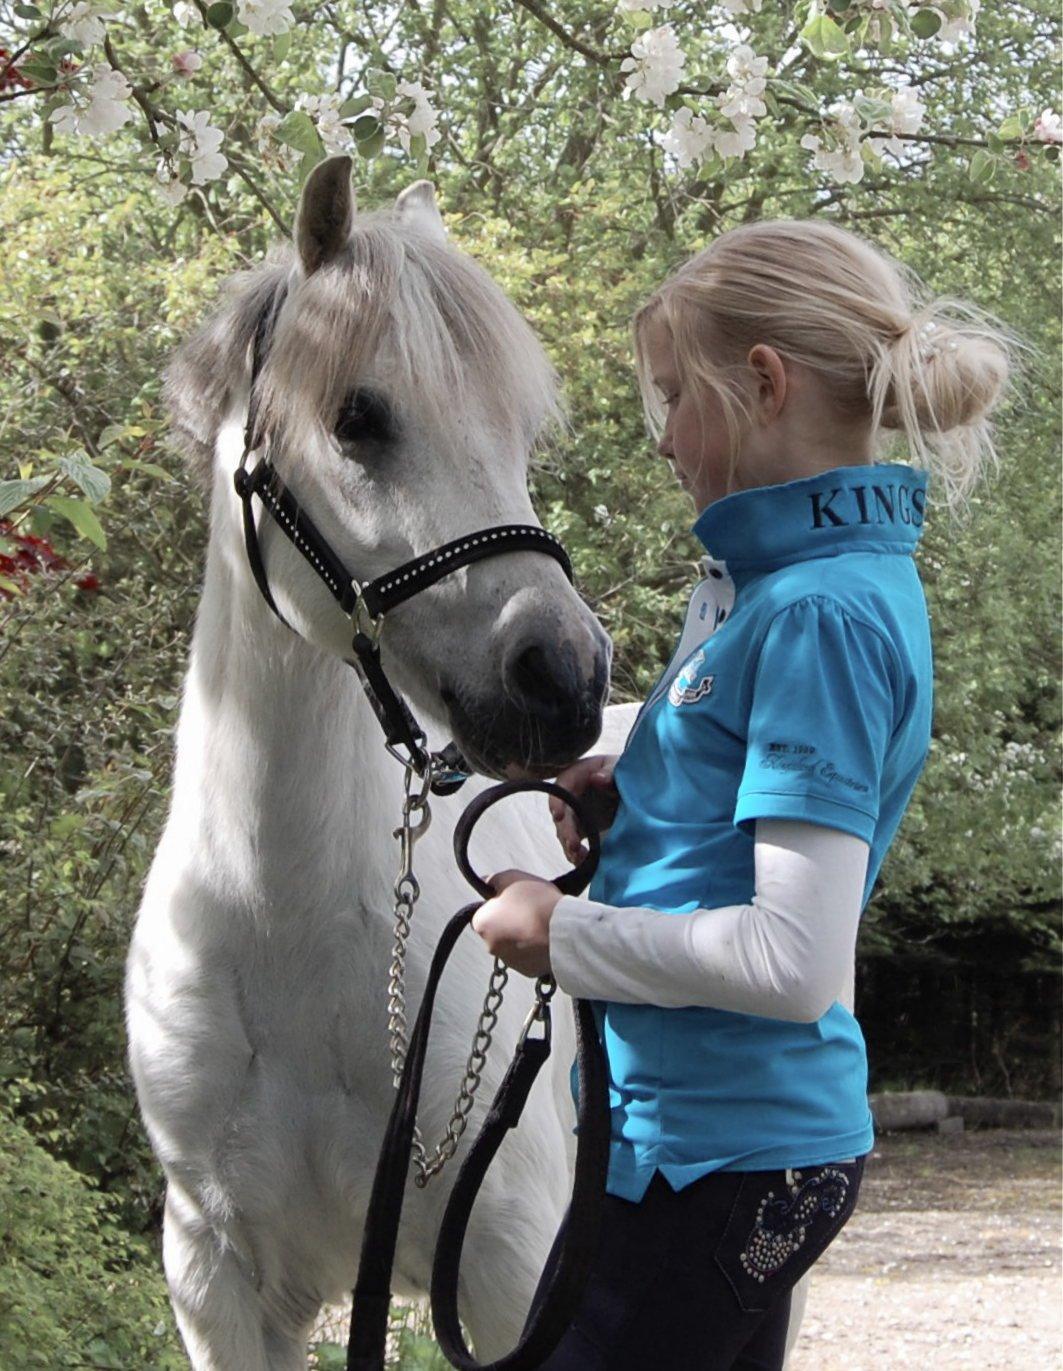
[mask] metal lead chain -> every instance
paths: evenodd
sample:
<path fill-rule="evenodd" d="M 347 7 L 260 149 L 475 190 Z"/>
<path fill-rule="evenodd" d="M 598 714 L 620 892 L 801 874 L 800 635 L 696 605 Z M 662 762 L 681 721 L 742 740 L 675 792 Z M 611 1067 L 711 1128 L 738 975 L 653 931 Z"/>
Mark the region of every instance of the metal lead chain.
<path fill-rule="evenodd" d="M 388 1023 L 394 1088 L 399 1087 L 408 1047 L 405 1001 L 405 964 L 414 906 L 421 890 L 412 870 L 414 844 L 430 826 L 429 790 L 437 769 L 434 756 L 422 775 L 420 793 L 412 791 L 417 770 L 408 763 L 405 768 L 405 793 L 402 822 L 392 833 L 400 842 L 400 870 L 393 887 L 395 899 L 395 938 L 389 974 Z M 487 993 L 480 1014 L 460 1091 L 444 1136 L 429 1159 L 419 1128 L 415 1124 L 413 1146 L 417 1187 L 424 1188 L 454 1154 L 468 1120 L 492 1038 L 508 975 L 506 964 L 496 957 Z"/>

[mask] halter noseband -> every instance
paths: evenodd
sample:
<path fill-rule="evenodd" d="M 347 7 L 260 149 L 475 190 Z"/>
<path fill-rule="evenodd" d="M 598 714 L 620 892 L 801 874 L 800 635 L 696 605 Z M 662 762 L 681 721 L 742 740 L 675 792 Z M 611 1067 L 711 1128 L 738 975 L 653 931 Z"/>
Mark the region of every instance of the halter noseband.
<path fill-rule="evenodd" d="M 357 671 L 368 698 L 384 730 L 387 750 L 423 777 L 426 768 L 432 769 L 431 791 L 437 794 L 451 794 L 467 780 L 472 770 L 452 740 L 440 753 L 428 754 L 425 735 L 403 699 L 390 684 L 381 664 L 379 641 L 385 613 L 462 566 L 499 553 L 533 550 L 547 553 L 560 563 L 571 583 L 573 579 L 572 565 L 559 539 L 539 526 L 522 524 L 492 526 L 450 541 L 365 584 L 354 578 L 279 477 L 268 456 L 268 447 L 251 472 L 246 471 L 248 457 L 257 444 L 255 430 L 258 406 L 255 386 L 287 287 L 283 284 L 259 317 L 254 334 L 250 398 L 241 461 L 234 474 L 234 484 L 243 506 L 243 524 L 249 564 L 258 588 L 274 614 L 289 628 L 271 593 L 259 545 L 251 498 L 256 495 L 287 537 L 303 555 L 353 622 L 355 658 L 346 660 Z M 410 754 L 405 757 L 396 749 L 401 745 Z"/>

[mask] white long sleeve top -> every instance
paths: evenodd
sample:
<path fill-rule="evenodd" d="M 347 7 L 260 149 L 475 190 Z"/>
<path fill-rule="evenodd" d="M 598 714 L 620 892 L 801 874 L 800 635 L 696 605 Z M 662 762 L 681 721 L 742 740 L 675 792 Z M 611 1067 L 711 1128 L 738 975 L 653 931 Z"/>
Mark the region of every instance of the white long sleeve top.
<path fill-rule="evenodd" d="M 672 1007 L 703 1006 L 794 1022 L 815 1022 L 839 999 L 852 1011 L 852 971 L 869 854 L 869 844 L 853 835 L 807 821 L 762 819 L 755 824 L 755 889 L 750 903 L 676 914 L 645 908 L 611 906 L 574 896 L 563 896 L 555 906 L 550 925 L 550 953 L 554 979 L 572 997 Z"/>

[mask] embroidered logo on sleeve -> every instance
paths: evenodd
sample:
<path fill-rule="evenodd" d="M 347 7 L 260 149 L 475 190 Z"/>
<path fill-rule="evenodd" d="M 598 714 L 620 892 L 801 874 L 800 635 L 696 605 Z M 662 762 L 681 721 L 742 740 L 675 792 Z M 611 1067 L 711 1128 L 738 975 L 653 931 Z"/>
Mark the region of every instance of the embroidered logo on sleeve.
<path fill-rule="evenodd" d="M 714 676 L 703 671 L 705 656 L 704 649 L 698 649 L 680 670 L 669 687 L 668 697 L 671 704 L 677 706 L 695 702 L 711 692 L 714 680 Z"/>
<path fill-rule="evenodd" d="M 809 779 L 819 778 L 829 783 L 863 794 L 869 793 L 870 787 L 866 782 L 840 772 L 832 761 L 816 756 L 816 749 L 813 745 L 782 742 L 769 742 L 760 757 L 760 764 L 763 768 L 776 771 L 800 774 Z"/>

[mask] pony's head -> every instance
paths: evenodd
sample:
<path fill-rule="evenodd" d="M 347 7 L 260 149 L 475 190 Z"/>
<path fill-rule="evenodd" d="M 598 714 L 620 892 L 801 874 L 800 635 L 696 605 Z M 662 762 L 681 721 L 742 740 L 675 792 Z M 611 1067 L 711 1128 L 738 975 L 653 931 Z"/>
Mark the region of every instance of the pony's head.
<path fill-rule="evenodd" d="M 449 243 L 429 182 L 413 184 L 388 211 L 356 215 L 349 158 L 337 155 L 319 164 L 306 180 L 296 218 L 295 245 L 275 248 L 262 265 L 229 278 L 221 307 L 178 349 L 165 371 L 165 393 L 176 438 L 201 484 L 233 515 L 221 524 L 240 557 L 239 502 L 231 480 L 249 397 L 253 334 L 265 314 L 274 316 L 268 350 L 256 383 L 257 428 L 282 479 L 351 573 L 364 583 L 450 540 L 500 523 L 538 523 L 527 490 L 528 461 L 537 441 L 559 418 L 556 376 L 533 332 L 486 273 Z M 532 550 L 490 557 L 459 569 L 387 613 L 380 642 L 384 670 L 415 708 L 448 728 L 467 759 L 487 776 L 553 775 L 598 737 L 609 678 L 610 641 L 553 558 Z M 322 652 L 351 657 L 351 625 L 311 567 L 268 518 L 259 517 L 259 536 L 272 594 L 289 625 Z M 287 633 L 262 605 L 271 632 Z"/>

